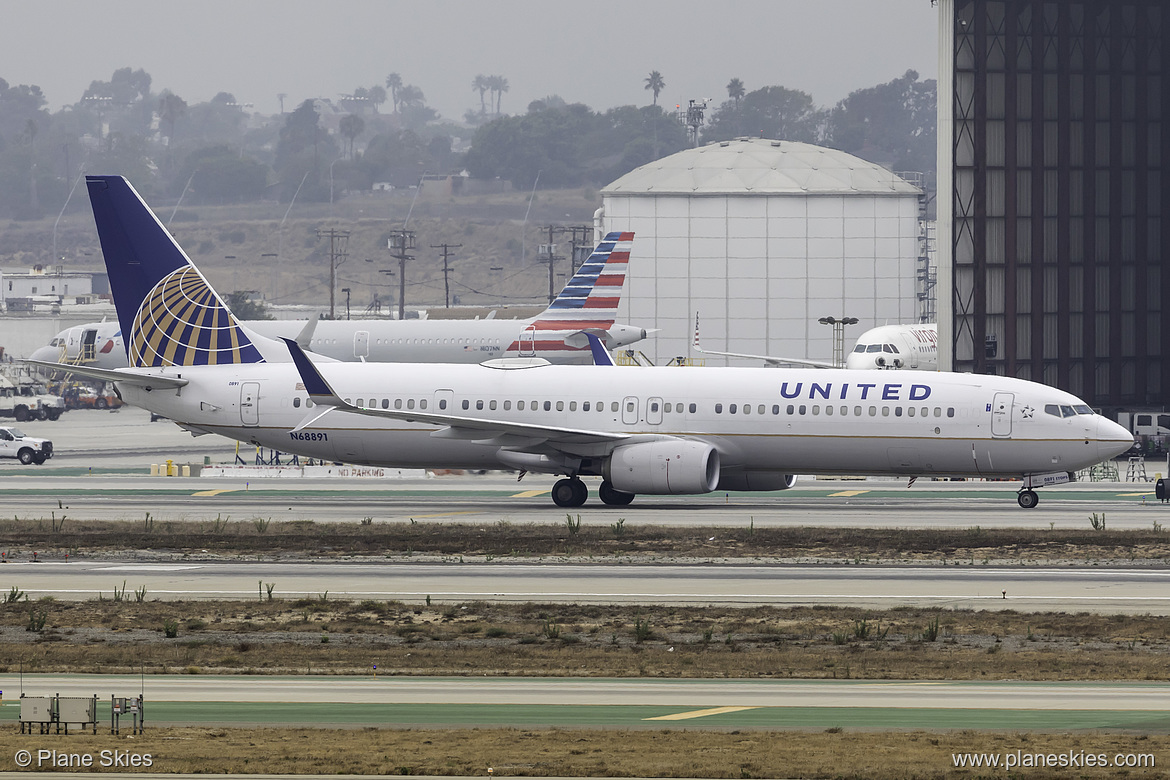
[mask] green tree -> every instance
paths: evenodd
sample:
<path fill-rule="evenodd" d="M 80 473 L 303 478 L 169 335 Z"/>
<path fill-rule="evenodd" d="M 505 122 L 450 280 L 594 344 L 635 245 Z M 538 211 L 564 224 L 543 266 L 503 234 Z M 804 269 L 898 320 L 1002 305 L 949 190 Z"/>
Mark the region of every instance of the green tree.
<path fill-rule="evenodd" d="M 339 132 L 348 141 L 349 147 L 348 155 L 352 160 L 354 142 L 357 136 L 364 132 L 365 126 L 364 120 L 359 116 L 355 114 L 347 114 L 340 119 L 339 124 Z"/>
<path fill-rule="evenodd" d="M 920 81 L 918 72 L 909 69 L 903 76 L 882 84 L 852 92 L 833 109 L 828 118 L 827 143 L 834 147 L 896 170 L 925 172 L 933 176 L 936 166 L 936 123 L 937 85 L 934 80 Z"/>
<path fill-rule="evenodd" d="M 185 100 L 168 90 L 163 92 L 159 99 L 158 112 L 160 123 L 168 128 L 166 133 L 168 140 L 168 146 L 173 146 L 176 124 L 180 118 L 186 114 L 188 106 Z"/>
<path fill-rule="evenodd" d="M 473 79 L 472 86 L 473 91 L 478 91 L 481 104 L 480 115 L 482 117 L 486 115 L 486 109 L 484 97 L 490 88 L 489 77 L 479 74 Z"/>
<path fill-rule="evenodd" d="M 228 307 L 237 318 L 243 320 L 269 320 L 274 319 L 263 301 L 252 298 L 254 291 L 241 291 L 237 290 L 227 294 L 225 302 Z"/>
<path fill-rule="evenodd" d="M 704 141 L 726 140 L 742 135 L 815 143 L 822 142 L 822 129 L 828 113 L 817 107 L 808 93 L 777 86 L 769 86 L 747 93 L 741 100 L 738 107 L 730 100 L 723 103 L 711 116 L 709 123 L 702 133 Z"/>
<path fill-rule="evenodd" d="M 234 203 L 256 200 L 262 197 L 267 186 L 268 168 L 250 157 L 242 156 L 238 148 L 225 144 L 216 144 L 199 148 L 187 155 L 173 180 L 173 188 L 177 189 L 191 181 L 187 197 L 188 201 L 196 203 Z"/>
<path fill-rule="evenodd" d="M 300 200 L 321 202 L 329 199 L 328 182 L 322 180 L 322 159 L 332 159 L 340 156 L 335 140 L 320 126 L 320 116 L 312 100 L 305 101 L 287 116 L 278 141 L 274 167 L 280 182 L 280 197 L 283 202 L 291 201 L 303 180 L 305 185 L 301 188 Z"/>
<path fill-rule="evenodd" d="M 390 90 L 390 97 L 392 104 L 394 113 L 398 113 L 399 101 L 399 91 L 403 85 L 403 81 L 399 73 L 390 73 L 385 80 L 385 85 L 386 89 Z"/>
<path fill-rule="evenodd" d="M 388 94 L 385 88 L 379 85 L 373 85 L 367 92 L 367 98 L 375 113 L 379 113 L 379 109 L 387 100 Z"/>
<path fill-rule="evenodd" d="M 657 105 L 658 98 L 661 92 L 665 87 L 664 79 L 659 71 L 653 70 L 645 80 L 645 84 L 644 89 L 652 91 L 653 97 L 653 105 Z"/>

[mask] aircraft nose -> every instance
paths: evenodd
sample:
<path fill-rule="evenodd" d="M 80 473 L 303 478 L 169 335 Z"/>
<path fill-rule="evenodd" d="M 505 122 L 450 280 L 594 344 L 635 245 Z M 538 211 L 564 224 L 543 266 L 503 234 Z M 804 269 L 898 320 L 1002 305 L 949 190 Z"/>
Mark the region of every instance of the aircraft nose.
<path fill-rule="evenodd" d="M 1134 440 L 1133 435 L 1121 425 L 1102 416 L 1098 416 L 1097 434 L 1099 458 L 1102 461 L 1111 459 L 1126 452 L 1132 447 Z"/>
<path fill-rule="evenodd" d="M 37 360 L 49 362 L 56 362 L 60 354 L 60 350 L 56 348 L 48 346 L 42 346 L 34 351 L 29 357 L 33 360 Z"/>

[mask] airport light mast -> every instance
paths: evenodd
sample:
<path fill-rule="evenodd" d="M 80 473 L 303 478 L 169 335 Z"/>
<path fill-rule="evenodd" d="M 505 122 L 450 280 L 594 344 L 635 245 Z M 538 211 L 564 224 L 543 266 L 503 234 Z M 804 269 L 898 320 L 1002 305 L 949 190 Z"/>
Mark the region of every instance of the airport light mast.
<path fill-rule="evenodd" d="M 818 318 L 819 323 L 833 326 L 833 364 L 839 366 L 844 366 L 845 362 L 844 357 L 844 326 L 857 324 L 859 322 L 858 318 L 844 316 L 837 318 L 830 316 Z"/>

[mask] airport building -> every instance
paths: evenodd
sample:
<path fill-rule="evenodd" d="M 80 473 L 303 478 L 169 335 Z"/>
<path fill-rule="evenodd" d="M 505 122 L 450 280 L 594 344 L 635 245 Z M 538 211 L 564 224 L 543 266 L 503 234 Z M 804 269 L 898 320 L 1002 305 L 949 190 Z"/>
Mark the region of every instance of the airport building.
<path fill-rule="evenodd" d="M 1170 220 L 1166 219 L 1170 138 L 1163 119 L 1170 102 L 1170 82 L 1166 75 L 1170 11 L 1163 0 L 1071 0 L 1053 3 L 1029 0 L 938 0 L 940 26 L 938 216 L 940 364 L 957 370 L 1015 376 L 1061 387 L 1106 410 L 1165 406 L 1170 388 L 1170 321 Z"/>
<path fill-rule="evenodd" d="M 635 232 L 625 294 L 618 311 L 618 320 L 660 330 L 639 348 L 657 364 L 694 354 L 691 348 L 696 313 L 700 316 L 702 347 L 714 350 L 828 360 L 833 356 L 834 328 L 817 322 L 823 317 L 859 319 L 843 333 L 847 345 L 865 330 L 878 325 L 922 321 L 919 290 L 921 190 L 884 168 L 843 152 L 796 142 L 744 138 L 685 150 L 635 169 L 603 188 L 598 230 Z M 706 357 L 706 365 L 724 365 L 725 358 Z"/>

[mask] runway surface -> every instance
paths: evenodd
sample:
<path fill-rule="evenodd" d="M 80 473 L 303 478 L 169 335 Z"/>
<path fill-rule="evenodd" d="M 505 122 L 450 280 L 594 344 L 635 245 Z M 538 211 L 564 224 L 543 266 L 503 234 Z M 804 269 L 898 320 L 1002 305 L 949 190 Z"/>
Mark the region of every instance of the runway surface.
<path fill-rule="evenodd" d="M 420 563 L 398 558 L 375 563 L 303 561 L 265 562 L 129 562 L 113 560 L 16 561 L 0 566 L 0 588 L 18 587 L 32 598 L 91 599 L 101 593 L 111 598 L 114 588 L 145 589 L 150 599 L 255 598 L 259 582 L 272 583 L 277 597 L 317 596 L 327 591 L 332 598 L 446 602 L 487 601 L 609 604 L 834 605 L 880 608 L 902 606 L 1031 611 L 1075 611 L 1170 615 L 1170 569 L 955 565 L 951 566 L 839 565 L 758 565 L 535 564 L 483 559 Z"/>
<path fill-rule="evenodd" d="M 172 460 L 176 463 L 233 462 L 237 445 L 217 436 L 192 437 L 167 421 L 151 423 L 146 412 L 126 407 L 116 411 L 72 410 L 56 422 L 28 422 L 20 426 L 30 435 L 52 438 L 57 455 L 43 466 L 22 466 L 14 461 L 0 461 L 0 486 L 4 488 L 6 514 L 37 518 L 65 511 L 73 518 L 101 520 L 142 519 L 148 511 L 157 520 L 208 520 L 220 516 L 325 522 L 358 522 L 368 517 L 375 521 L 563 523 L 565 511 L 552 504 L 548 492 L 556 478 L 533 473 L 520 483 L 510 474 L 448 476 L 426 479 L 327 478 L 323 479 L 149 477 L 150 465 Z M 1149 528 L 1170 519 L 1170 506 L 1156 503 L 1151 482 L 1082 483 L 1041 489 L 1039 507 L 1021 510 L 1014 499 L 1020 483 L 918 481 L 911 487 L 900 479 L 826 480 L 802 477 L 793 490 L 765 493 L 715 493 L 698 496 L 640 496 L 627 507 L 608 507 L 597 501 L 594 479 L 589 503 L 578 509 L 584 523 L 612 523 L 619 517 L 634 522 L 688 526 L 846 525 L 852 527 L 1013 527 L 1085 529 L 1090 513 L 1105 513 L 1111 528 Z M 1166 464 L 1150 462 L 1147 476 L 1166 472 Z M 254 447 L 240 450 L 243 459 L 254 463 Z"/>
<path fill-rule="evenodd" d="M 1022 724 L 1034 728 L 1126 723 L 1139 728 L 1170 728 L 1170 714 L 1165 711 L 1170 684 L 1032 683 L 914 683 L 871 681 L 528 679 L 374 677 L 155 676 L 23 675 L 23 690 L 29 695 L 92 696 L 108 702 L 109 696 L 145 695 L 151 721 L 216 719 L 225 723 L 263 716 L 267 722 L 385 722 L 435 725 L 478 723 L 497 725 L 508 724 L 717 727 L 788 725 L 834 721 L 874 727 L 947 728 L 949 723 L 979 727 L 989 723 Z M 18 695 L 22 684 L 18 675 L 0 675 L 2 690 Z M 12 719 L 15 708 L 4 706 L 0 717 Z"/>

